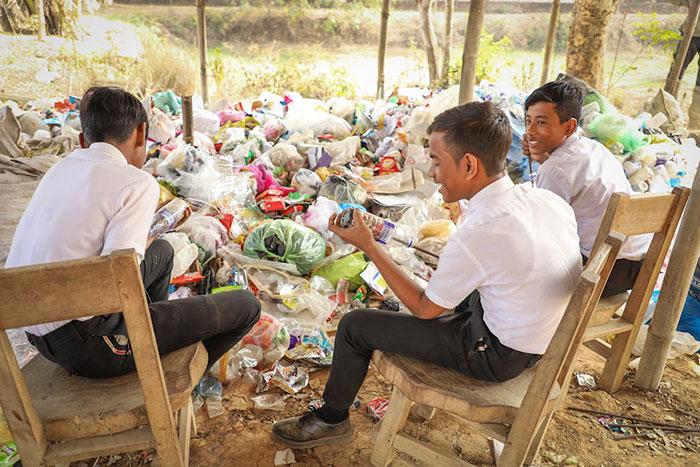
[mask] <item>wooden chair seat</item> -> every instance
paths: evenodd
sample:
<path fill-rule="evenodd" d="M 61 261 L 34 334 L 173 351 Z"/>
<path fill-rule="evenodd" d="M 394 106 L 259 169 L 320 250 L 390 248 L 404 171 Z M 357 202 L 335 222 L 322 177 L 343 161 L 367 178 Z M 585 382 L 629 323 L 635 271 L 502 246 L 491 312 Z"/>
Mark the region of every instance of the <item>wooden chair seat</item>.
<path fill-rule="evenodd" d="M 406 357 L 379 351 L 374 351 L 372 360 L 381 374 L 413 402 L 444 410 L 478 423 L 488 423 L 511 424 L 514 419 L 535 374 L 536 366 L 527 370 L 517 377 L 502 383 L 493 383 L 474 379 L 453 370 Z M 555 384 L 549 394 L 549 400 L 556 400 L 560 394 L 559 384 Z"/>
<path fill-rule="evenodd" d="M 45 427 L 46 438 L 51 441 L 60 441 L 119 433 L 148 424 L 148 417 L 138 376 L 135 371 L 119 377 L 102 379 L 92 379 L 69 375 L 67 371 L 39 354 L 22 370 L 38 415 Z M 172 410 L 177 411 L 188 402 L 194 387 L 201 378 L 206 368 L 208 357 L 206 349 L 201 342 L 177 350 L 162 357 L 161 361 Z"/>
<path fill-rule="evenodd" d="M 622 293 L 607 297 L 602 297 L 596 307 L 589 323 L 589 327 L 597 326 L 606 324 L 615 314 L 621 307 L 625 305 L 629 297 L 629 292 L 622 292 Z"/>

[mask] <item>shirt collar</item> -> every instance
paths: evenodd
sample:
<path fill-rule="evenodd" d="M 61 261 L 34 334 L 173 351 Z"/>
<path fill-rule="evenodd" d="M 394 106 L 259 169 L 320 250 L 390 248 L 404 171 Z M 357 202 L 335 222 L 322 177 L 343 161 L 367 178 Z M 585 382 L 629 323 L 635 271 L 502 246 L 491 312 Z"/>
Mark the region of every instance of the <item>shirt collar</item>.
<path fill-rule="evenodd" d="M 550 154 L 550 156 L 560 152 L 564 152 L 568 151 L 568 148 L 577 143 L 578 143 L 581 137 L 577 132 L 575 132 L 570 136 L 558 147 Z"/>
<path fill-rule="evenodd" d="M 513 187 L 514 185 L 509 176 L 505 175 L 483 188 L 472 197 L 469 201 L 470 207 L 480 205 L 490 198 L 506 191 Z"/>
<path fill-rule="evenodd" d="M 128 165 L 126 158 L 120 150 L 111 144 L 103 142 L 95 142 L 97 143 L 92 143 L 86 151 L 90 156 L 95 157 L 95 156 L 113 163 L 124 166 Z"/>

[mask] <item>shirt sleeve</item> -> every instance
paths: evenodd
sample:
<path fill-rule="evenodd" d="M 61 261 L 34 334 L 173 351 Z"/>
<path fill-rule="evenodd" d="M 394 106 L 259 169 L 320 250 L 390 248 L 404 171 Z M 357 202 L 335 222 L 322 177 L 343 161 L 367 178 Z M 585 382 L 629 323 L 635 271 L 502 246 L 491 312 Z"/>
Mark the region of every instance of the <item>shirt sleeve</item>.
<path fill-rule="evenodd" d="M 568 177 L 557 167 L 547 167 L 547 161 L 541 167 L 536 177 L 536 186 L 539 188 L 545 189 L 556 194 L 569 204 L 571 204 L 572 195 L 571 191 L 571 187 L 568 181 Z"/>
<path fill-rule="evenodd" d="M 437 268 L 430 281 L 425 291 L 426 296 L 435 304 L 444 308 L 453 308 L 459 304 L 485 280 L 486 274 L 484 269 L 473 254 L 455 234 L 448 241 L 448 243 L 440 257 Z"/>
<path fill-rule="evenodd" d="M 116 250 L 131 248 L 135 249 L 140 261 L 144 256 L 147 240 L 147 235 L 157 206 L 159 194 L 158 183 L 152 178 L 148 179 L 144 178 L 124 188 L 118 199 L 116 212 L 108 223 L 105 233 L 102 255 L 107 255 Z"/>

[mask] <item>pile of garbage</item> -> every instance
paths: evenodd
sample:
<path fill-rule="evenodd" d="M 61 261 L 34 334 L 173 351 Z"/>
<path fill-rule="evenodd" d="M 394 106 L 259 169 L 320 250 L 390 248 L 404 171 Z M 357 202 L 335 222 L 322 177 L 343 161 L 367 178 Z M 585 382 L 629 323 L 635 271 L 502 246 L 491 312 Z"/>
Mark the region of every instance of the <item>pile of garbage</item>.
<path fill-rule="evenodd" d="M 384 248 L 409 276 L 425 287 L 439 256 L 460 217 L 460 206 L 445 204 L 428 175 L 430 163 L 426 148 L 427 128 L 437 114 L 457 104 L 457 87 L 433 94 L 423 89 L 397 89 L 390 98 L 373 102 L 334 98 L 325 102 L 290 93 L 283 96 L 264 93 L 254 100 L 237 101 L 221 100 L 206 108 L 196 95 L 193 101 L 193 141 L 184 140 L 181 98 L 171 91 L 159 92 L 143 101 L 149 117 L 149 156 L 143 168 L 159 181 L 161 194 L 151 233 L 167 240 L 175 250 L 170 299 L 242 289 L 250 290 L 262 301 L 262 318 L 245 338 L 213 367 L 194 392 L 198 407 L 205 403 L 210 417 L 220 415 L 223 384 L 241 380 L 256 387 L 255 407 L 283 411 L 286 399 L 307 388 L 311 371 L 331 365 L 333 354 L 333 332 L 341 316 L 355 308 L 372 307 L 400 313 L 403 308 L 366 256 L 334 235 L 327 227 L 329 216 L 351 207 L 385 219 L 395 225 L 396 241 L 386 241 Z M 586 133 L 600 140 L 616 154 L 637 191 L 671 190 L 685 173 L 685 154 L 692 149 L 686 139 L 681 145 L 675 133 L 663 129 L 663 116 L 644 114 L 634 119 L 619 114 L 603 97 L 593 91 L 587 97 L 582 125 Z M 10 162 L 44 153 L 62 155 L 77 147 L 80 124 L 77 97 L 63 100 L 41 99 L 22 106 L 9 102 L 0 113 L 11 133 L 0 148 Z M 514 136 L 509 153 L 509 175 L 518 183 L 531 177 L 520 143 L 524 129 L 523 93 L 505 93 L 484 81 L 475 92 L 480 99 L 493 101 L 509 115 Z"/>

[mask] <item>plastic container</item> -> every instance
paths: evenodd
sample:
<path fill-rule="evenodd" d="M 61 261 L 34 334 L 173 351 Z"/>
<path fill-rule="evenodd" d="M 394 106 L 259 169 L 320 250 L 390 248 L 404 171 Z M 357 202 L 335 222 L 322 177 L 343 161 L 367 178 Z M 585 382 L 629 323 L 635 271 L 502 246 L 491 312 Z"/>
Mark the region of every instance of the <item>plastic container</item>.
<path fill-rule="evenodd" d="M 397 224 L 364 211 L 359 211 L 365 223 L 369 228 L 377 242 L 384 244 L 388 244 L 392 240 L 396 241 L 410 247 L 415 243 L 415 239 L 401 233 L 400 228 Z M 345 209 L 340 215 L 340 226 L 344 228 L 350 227 L 353 222 L 353 213 L 354 209 Z"/>
<path fill-rule="evenodd" d="M 179 198 L 175 198 L 158 210 L 154 216 L 152 224 L 149 231 L 149 237 L 155 237 L 163 234 L 174 228 L 177 224 L 184 216 L 189 206 L 187 202 Z"/>

